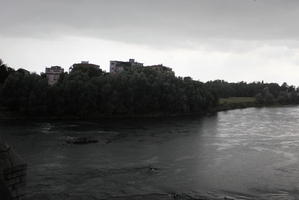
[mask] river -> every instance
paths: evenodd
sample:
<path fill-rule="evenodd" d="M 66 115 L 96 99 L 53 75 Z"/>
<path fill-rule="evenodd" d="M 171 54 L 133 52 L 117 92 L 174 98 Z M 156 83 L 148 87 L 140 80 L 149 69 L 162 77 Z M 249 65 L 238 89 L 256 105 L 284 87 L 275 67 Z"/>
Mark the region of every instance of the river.
<path fill-rule="evenodd" d="M 299 106 L 290 106 L 288 107 L 252 108 L 220 112 L 210 117 L 194 118 L 149 119 L 135 120 L 107 120 L 87 122 L 59 121 L 28 121 L 6 120 L 0 121 L 0 134 L 24 159 L 28 163 L 27 194 L 28 199 L 108 199 L 114 197 L 131 197 L 135 195 L 164 194 L 187 194 L 191 196 L 203 195 L 217 198 L 228 197 L 236 199 L 299 199 Z M 69 136 L 89 136 L 99 139 L 98 143 L 83 145 L 66 144 L 65 139 Z"/>

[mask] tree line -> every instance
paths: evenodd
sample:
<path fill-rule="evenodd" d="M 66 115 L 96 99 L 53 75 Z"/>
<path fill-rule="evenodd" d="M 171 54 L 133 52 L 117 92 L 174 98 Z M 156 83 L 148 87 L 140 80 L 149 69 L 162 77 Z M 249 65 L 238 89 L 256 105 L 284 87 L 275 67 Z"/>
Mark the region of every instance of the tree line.
<path fill-rule="evenodd" d="M 61 116 L 76 116 L 84 118 L 99 116 L 128 115 L 144 115 L 190 113 L 202 113 L 216 105 L 218 100 L 217 96 L 207 89 L 204 83 L 187 78 L 177 77 L 172 74 L 159 72 L 155 70 L 147 68 L 140 68 L 132 70 L 127 70 L 120 73 L 112 74 L 104 72 L 99 68 L 89 64 L 74 64 L 70 72 L 62 74 L 58 82 L 54 86 L 49 86 L 45 74 L 40 75 L 22 70 L 14 70 L 8 67 L 1 62 L 0 71 L 1 75 L 0 102 L 1 106 L 10 110 L 32 115 Z"/>
<path fill-rule="evenodd" d="M 219 98 L 238 97 L 255 97 L 257 103 L 261 105 L 284 104 L 299 104 L 299 89 L 294 86 L 290 85 L 290 87 L 286 82 L 280 85 L 276 83 L 253 82 L 251 83 L 241 82 L 235 83 L 231 83 L 221 80 L 217 80 L 213 81 L 209 81 L 205 83 L 209 91 L 216 93 Z"/>
<path fill-rule="evenodd" d="M 89 64 L 74 64 L 70 72 L 62 74 L 58 82 L 52 86 L 48 85 L 46 74 L 41 74 L 31 73 L 23 69 L 15 70 L 7 66 L 0 59 L 0 106 L 11 111 L 19 112 L 30 115 L 57 116 L 73 116 L 84 118 L 101 116 L 130 115 L 178 114 L 191 113 L 203 113 L 217 106 L 219 98 L 234 97 L 256 97 L 257 104 L 266 105 L 278 103 L 283 104 L 295 104 L 299 103 L 299 90 L 293 86 L 289 86 L 285 83 L 281 85 L 274 83 L 255 82 L 251 83 L 242 82 L 236 83 L 231 83 L 221 80 L 209 81 L 205 83 L 194 80 L 189 77 L 177 77 L 172 74 L 159 72 L 149 68 L 139 68 L 132 70 L 127 70 L 120 73 L 111 74 L 103 71 L 95 65 Z"/>

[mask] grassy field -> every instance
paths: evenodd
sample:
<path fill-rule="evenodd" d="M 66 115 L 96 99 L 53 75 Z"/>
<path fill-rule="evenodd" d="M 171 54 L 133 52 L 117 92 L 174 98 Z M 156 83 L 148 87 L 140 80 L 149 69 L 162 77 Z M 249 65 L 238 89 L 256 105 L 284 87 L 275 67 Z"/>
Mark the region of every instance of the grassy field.
<path fill-rule="evenodd" d="M 247 103 L 254 103 L 256 101 L 255 97 L 231 97 L 227 98 L 220 98 L 219 101 L 219 105 L 228 104 L 232 104 Z"/>

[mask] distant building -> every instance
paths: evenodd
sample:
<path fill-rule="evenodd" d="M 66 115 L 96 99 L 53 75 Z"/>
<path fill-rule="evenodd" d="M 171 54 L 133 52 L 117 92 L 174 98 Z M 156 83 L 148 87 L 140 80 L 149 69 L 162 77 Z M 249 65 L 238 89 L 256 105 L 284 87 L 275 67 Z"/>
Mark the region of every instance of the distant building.
<path fill-rule="evenodd" d="M 174 74 L 174 73 L 172 69 L 161 64 L 157 65 L 147 66 L 145 67 L 158 71 L 162 73 L 167 73 L 175 75 Z"/>
<path fill-rule="evenodd" d="M 110 73 L 118 73 L 123 71 L 126 70 L 138 67 L 143 67 L 143 63 L 134 62 L 136 61 L 133 59 L 129 59 L 129 61 L 128 62 L 120 61 L 110 61 Z"/>
<path fill-rule="evenodd" d="M 58 82 L 59 79 L 61 74 L 64 73 L 64 69 L 59 66 L 53 66 L 49 68 L 46 68 L 46 76 L 48 80 L 48 84 L 51 85 L 53 85 Z"/>

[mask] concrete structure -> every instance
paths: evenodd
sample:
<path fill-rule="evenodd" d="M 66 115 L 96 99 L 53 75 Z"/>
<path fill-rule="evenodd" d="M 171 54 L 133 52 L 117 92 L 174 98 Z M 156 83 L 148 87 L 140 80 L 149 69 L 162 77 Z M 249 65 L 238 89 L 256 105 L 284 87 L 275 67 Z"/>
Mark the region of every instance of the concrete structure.
<path fill-rule="evenodd" d="M 46 68 L 46 71 L 45 71 L 47 79 L 48 79 L 48 83 L 49 85 L 53 85 L 58 82 L 59 79 L 61 74 L 64 73 L 64 69 L 59 66 L 53 66 L 49 68 Z"/>
<path fill-rule="evenodd" d="M 10 146 L 8 146 L 0 137 L 0 199 L 3 200 L 20 200 L 25 198 L 26 173 L 27 167 L 27 166 L 18 155 L 14 152 Z"/>
<path fill-rule="evenodd" d="M 137 67 L 143 67 L 143 63 L 134 62 L 136 61 L 133 59 L 129 59 L 129 61 L 128 62 L 120 61 L 110 61 L 110 73 L 117 73 L 121 72 L 125 70 L 133 69 Z"/>
<path fill-rule="evenodd" d="M 145 67 L 158 71 L 162 73 L 167 73 L 175 75 L 174 74 L 174 73 L 171 68 L 164 66 L 161 64 L 157 65 L 147 66 Z"/>

